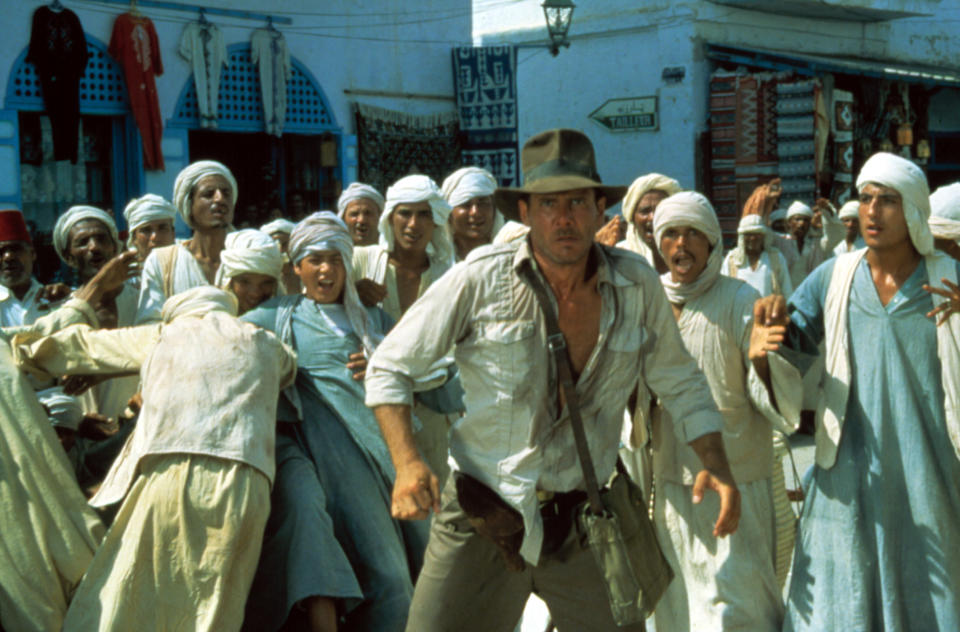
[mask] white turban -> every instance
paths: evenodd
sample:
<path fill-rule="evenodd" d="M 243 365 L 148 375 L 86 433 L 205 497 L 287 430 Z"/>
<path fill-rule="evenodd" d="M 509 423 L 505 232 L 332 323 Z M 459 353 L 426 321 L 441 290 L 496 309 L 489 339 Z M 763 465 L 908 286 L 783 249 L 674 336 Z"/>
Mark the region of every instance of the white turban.
<path fill-rule="evenodd" d="M 268 235 L 272 235 L 276 233 L 284 233 L 289 235 L 292 231 L 295 225 L 294 223 L 287 219 L 279 218 L 261 226 L 259 230 Z"/>
<path fill-rule="evenodd" d="M 451 260 L 453 249 L 446 231 L 442 229 L 449 216 L 451 208 L 441 195 L 438 187 L 432 179 L 423 175 L 411 175 L 400 179 L 388 188 L 385 207 L 379 222 L 379 244 L 388 251 L 392 251 L 394 247 L 394 235 L 392 225 L 392 212 L 398 204 L 429 203 L 435 227 L 427 253 L 446 264 Z"/>
<path fill-rule="evenodd" d="M 926 177 L 921 169 L 911 161 L 890 153 L 880 152 L 869 158 L 863 166 L 857 179 L 857 191 L 862 193 L 865 184 L 872 183 L 892 188 L 901 195 L 903 211 L 911 240 L 915 248 L 922 256 L 933 254 L 933 236 L 928 225 L 930 213 L 930 194 Z"/>
<path fill-rule="evenodd" d="M 79 427 L 84 415 L 83 409 L 77 398 L 65 394 L 62 387 L 53 387 L 36 392 L 36 395 L 42 406 L 46 409 L 48 417 L 54 427 L 64 428 L 76 431 Z"/>
<path fill-rule="evenodd" d="M 62 262 L 67 263 L 67 256 L 69 233 L 74 226 L 81 221 L 89 219 L 94 219 L 103 223 L 108 229 L 115 245 L 117 255 L 123 249 L 119 239 L 116 225 L 112 216 L 99 208 L 88 206 L 78 205 L 70 208 L 63 214 L 58 219 L 53 230 L 53 245 Z"/>
<path fill-rule="evenodd" d="M 284 260 L 278 244 L 272 237 L 256 229 L 244 229 L 227 234 L 220 256 L 220 263 L 215 280 L 215 286 L 226 289 L 232 279 L 238 275 L 250 273 L 267 275 L 277 279 L 277 292 L 283 287 L 282 274 Z"/>
<path fill-rule="evenodd" d="M 358 182 L 353 182 L 341 194 L 338 200 L 338 212 L 342 219 L 350 202 L 361 199 L 368 199 L 374 202 L 382 214 L 386 200 L 373 186 Z"/>
<path fill-rule="evenodd" d="M 689 191 L 675 194 L 665 199 L 658 205 L 654 218 L 653 226 L 656 244 L 659 250 L 663 234 L 668 227 L 692 227 L 703 233 L 707 238 L 711 246 L 711 251 L 705 268 L 694 282 L 687 284 L 674 282 L 669 271 L 661 275 L 661 280 L 670 303 L 684 304 L 704 293 L 715 283 L 721 272 L 723 257 L 721 241 L 722 233 L 715 211 L 708 199 L 700 193 Z"/>
<path fill-rule="evenodd" d="M 737 231 L 739 235 L 750 234 L 767 234 L 768 230 L 763 221 L 762 215 L 752 214 L 742 217 L 739 223 Z"/>
<path fill-rule="evenodd" d="M 175 180 L 173 202 L 184 221 L 189 227 L 193 228 L 191 215 L 192 211 L 192 204 L 191 195 L 195 186 L 202 178 L 217 175 L 224 177 L 228 182 L 232 190 L 233 196 L 233 201 L 235 205 L 238 195 L 238 189 L 236 180 L 230 170 L 220 162 L 208 160 L 191 163 L 179 173 Z"/>
<path fill-rule="evenodd" d="M 783 220 L 787 220 L 787 214 L 786 210 L 782 208 L 778 208 L 771 212 L 769 216 L 769 223 L 771 224 L 777 221 Z"/>
<path fill-rule="evenodd" d="M 798 200 L 791 203 L 786 212 L 786 218 L 789 219 L 797 216 L 811 218 L 813 217 L 813 211 L 808 205 Z"/>
<path fill-rule="evenodd" d="M 288 248 L 291 262 L 296 264 L 311 253 L 327 251 L 335 251 L 339 253 L 346 272 L 343 293 L 343 305 L 353 330 L 361 340 L 368 358 L 382 338 L 376 334 L 376 329 L 372 324 L 367 310 L 360 301 L 355 284 L 351 282 L 352 272 L 353 242 L 346 225 L 338 216 L 329 211 L 320 211 L 312 214 L 298 223 L 291 234 Z"/>
<path fill-rule="evenodd" d="M 960 182 L 938 188 L 930 197 L 931 213 L 928 223 L 934 237 L 956 241 L 960 241 Z"/>
<path fill-rule="evenodd" d="M 128 203 L 123 212 L 128 228 L 131 233 L 138 227 L 150 222 L 164 220 L 173 221 L 177 213 L 176 209 L 171 203 L 161 196 L 153 194 L 147 194 L 141 197 L 133 199 Z"/>
<path fill-rule="evenodd" d="M 494 176 L 487 170 L 473 166 L 468 166 L 455 171 L 446 178 L 441 187 L 441 193 L 451 208 L 460 206 L 475 198 L 493 196 L 498 186 Z M 505 222 L 504 216 L 494 208 L 494 214 L 491 238 L 499 233 Z M 453 232 L 448 222 L 445 226 L 452 243 L 453 237 Z"/>
<path fill-rule="evenodd" d="M 629 187 L 621 205 L 621 212 L 628 225 L 625 239 L 630 250 L 643 254 L 649 249 L 633 223 L 636 207 L 643 196 L 652 191 L 662 191 L 668 196 L 673 195 L 681 191 L 681 186 L 677 180 L 658 173 L 650 173 L 636 179 Z"/>
<path fill-rule="evenodd" d="M 497 188 L 497 182 L 491 173 L 484 169 L 472 166 L 468 166 L 457 170 L 448 176 L 444 181 L 441 188 L 441 192 L 444 198 L 451 207 L 459 206 L 474 198 L 492 196 Z"/>
<path fill-rule="evenodd" d="M 220 311 L 236 316 L 238 312 L 238 301 L 233 294 L 213 286 L 205 285 L 192 288 L 169 298 L 164 302 L 161 313 L 162 323 L 167 324 L 176 319 L 193 316 L 201 317 L 212 311 Z"/>
<path fill-rule="evenodd" d="M 840 220 L 849 219 L 859 219 L 859 209 L 860 205 L 859 200 L 853 199 L 855 200 L 850 200 L 843 204 L 838 213 L 838 217 Z"/>

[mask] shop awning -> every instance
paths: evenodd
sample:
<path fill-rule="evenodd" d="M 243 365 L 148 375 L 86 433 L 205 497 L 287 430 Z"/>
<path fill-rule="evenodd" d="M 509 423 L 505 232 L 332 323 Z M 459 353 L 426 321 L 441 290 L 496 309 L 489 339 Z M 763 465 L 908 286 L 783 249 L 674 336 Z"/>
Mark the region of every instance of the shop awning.
<path fill-rule="evenodd" d="M 716 44 L 708 44 L 708 55 L 711 59 L 778 71 L 785 70 L 792 70 L 800 74 L 812 76 L 825 73 L 836 73 L 888 79 L 902 82 L 941 86 L 960 87 L 960 69 L 953 69 L 911 65 L 849 57 L 829 56 L 777 51 Z"/>
<path fill-rule="evenodd" d="M 876 2 L 868 3 L 859 3 L 823 0 L 781 0 L 774 2 L 767 0 L 711 0 L 715 3 L 754 11 L 816 19 L 825 19 L 864 22 L 874 22 L 919 16 L 927 16 L 931 14 L 913 12 L 890 8 L 886 9 L 875 6 L 885 4 Z M 891 7 L 897 3 L 887 2 Z"/>

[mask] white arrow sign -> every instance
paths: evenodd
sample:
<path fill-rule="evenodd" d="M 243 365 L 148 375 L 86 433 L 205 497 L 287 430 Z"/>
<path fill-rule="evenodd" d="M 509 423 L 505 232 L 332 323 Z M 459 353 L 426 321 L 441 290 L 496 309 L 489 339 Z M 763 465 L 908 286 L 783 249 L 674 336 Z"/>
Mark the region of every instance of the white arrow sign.
<path fill-rule="evenodd" d="M 612 131 L 652 131 L 658 129 L 657 96 L 620 98 L 608 100 L 588 116 Z"/>

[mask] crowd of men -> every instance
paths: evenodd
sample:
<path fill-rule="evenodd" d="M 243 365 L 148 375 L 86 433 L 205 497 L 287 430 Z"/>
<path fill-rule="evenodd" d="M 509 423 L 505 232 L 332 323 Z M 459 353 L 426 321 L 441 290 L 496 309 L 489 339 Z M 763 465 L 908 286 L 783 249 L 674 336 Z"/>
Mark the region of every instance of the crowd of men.
<path fill-rule="evenodd" d="M 43 286 L 31 276 L 36 257 L 21 212 L 0 209 L 0 630 L 514 630 L 535 594 L 558 630 L 644 630 L 644 621 L 617 625 L 602 567 L 575 518 L 588 490 L 570 416 L 580 410 L 595 477 L 602 485 L 618 472 L 628 473 L 674 577 L 651 613 L 659 632 L 691 630 L 960 630 L 960 433 L 960 182 L 930 193 L 924 172 L 904 157 L 879 152 L 865 162 L 857 180 L 858 198 L 840 206 L 784 199 L 777 180 L 762 186 L 748 199 L 729 253 L 710 199 L 663 174 L 646 174 L 627 187 L 602 184 L 589 138 L 563 128 L 535 135 L 522 148 L 523 187 L 504 188 L 484 169 L 464 166 L 438 185 L 426 175 L 408 175 L 381 192 L 353 182 L 333 210 L 237 231 L 232 224 L 240 187 L 228 168 L 215 160 L 192 163 L 178 175 L 171 200 L 150 193 L 126 205 L 127 244 L 109 212 L 81 204 L 62 213 L 53 231 L 56 252 L 78 277 L 78 287 Z M 816 463 L 805 482 L 799 526 L 788 498 L 781 459 L 805 412 L 815 417 Z M 547 288 L 569 362 L 576 398 L 567 397 L 537 292 Z M 177 215 L 193 232 L 185 241 L 174 237 Z M 513 530 L 493 537 L 501 517 Z M 476 505 L 495 508 L 478 519 Z M 621 215 L 604 217 L 619 202 Z"/>

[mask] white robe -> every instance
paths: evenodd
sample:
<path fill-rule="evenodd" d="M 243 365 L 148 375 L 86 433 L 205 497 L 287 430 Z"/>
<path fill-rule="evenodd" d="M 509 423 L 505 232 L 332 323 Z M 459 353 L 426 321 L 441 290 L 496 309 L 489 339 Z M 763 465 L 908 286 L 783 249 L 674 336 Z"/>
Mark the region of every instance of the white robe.
<path fill-rule="evenodd" d="M 676 438 L 668 412 L 658 408 L 653 411 L 653 446 L 655 487 L 654 522 L 665 555 L 677 574 L 655 611 L 657 629 L 674 631 L 698 629 L 780 630 L 784 610 L 775 570 L 777 542 L 771 477 L 774 465 L 772 434 L 773 428 L 791 432 L 797 427 L 799 399 L 799 372 L 771 355 L 771 376 L 780 410 L 775 409 L 767 390 L 748 357 L 753 303 L 760 295 L 744 282 L 722 275 L 711 288 L 685 306 L 677 323 L 686 346 L 705 374 L 725 423 L 723 438 L 732 472 L 742 494 L 741 519 L 737 532 L 720 540 L 711 535 L 720 504 L 716 494 L 707 493 L 701 504 L 692 504 L 692 484 L 701 465 L 693 449 Z"/>

